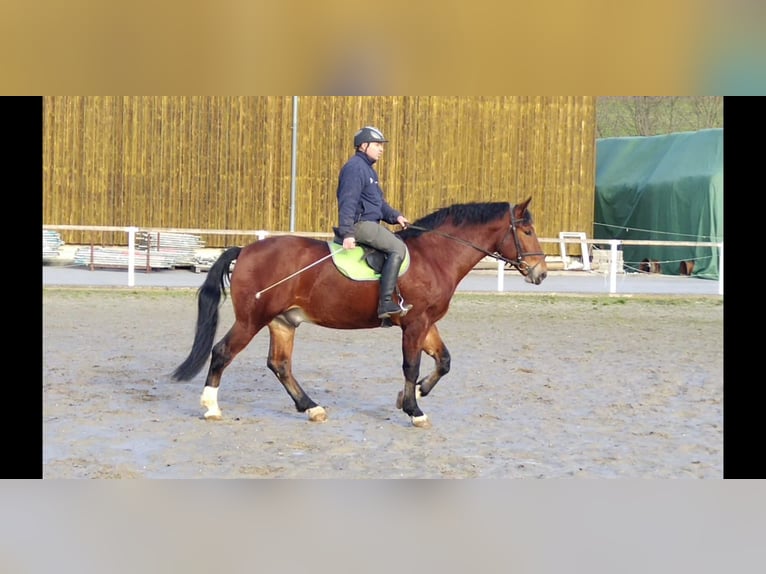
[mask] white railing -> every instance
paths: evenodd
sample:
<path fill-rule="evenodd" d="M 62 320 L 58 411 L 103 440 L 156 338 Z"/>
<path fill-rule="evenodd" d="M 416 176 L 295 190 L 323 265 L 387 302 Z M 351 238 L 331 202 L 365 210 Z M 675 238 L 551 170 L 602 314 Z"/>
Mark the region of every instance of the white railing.
<path fill-rule="evenodd" d="M 574 233 L 562 233 L 558 239 L 539 238 L 540 243 L 560 243 L 563 260 L 566 257 L 564 243 L 577 243 L 583 246 L 587 244 L 606 244 L 610 245 L 609 254 L 609 294 L 616 294 L 616 285 L 618 253 L 618 247 L 622 245 L 645 245 L 682 247 L 687 246 L 706 247 L 717 247 L 719 251 L 719 271 L 718 294 L 723 296 L 723 284 L 724 272 L 723 263 L 724 259 L 723 248 L 723 242 L 705 242 L 650 240 L 619 240 L 585 239 L 584 234 Z M 584 252 L 582 256 L 584 261 L 588 260 L 589 254 Z"/>
<path fill-rule="evenodd" d="M 610 245 L 609 268 L 609 293 L 614 294 L 617 290 L 617 273 L 618 249 L 619 245 L 692 246 L 710 246 L 719 248 L 719 283 L 718 294 L 723 296 L 723 242 L 660 241 L 646 240 L 618 240 L 586 239 L 584 233 L 562 232 L 559 238 L 539 238 L 540 243 L 557 243 L 560 247 L 563 261 L 566 267 L 566 255 L 565 244 L 578 243 L 583 250 L 587 244 L 606 244 Z M 323 232 L 277 232 L 262 230 L 223 230 L 176 228 L 140 228 L 143 232 L 252 236 L 261 240 L 268 236 L 289 235 L 330 239 L 334 234 Z M 135 284 L 135 238 L 139 227 L 59 225 L 43 225 L 43 230 L 56 230 L 116 232 L 124 232 L 128 234 L 128 286 L 132 288 Z M 497 291 L 501 293 L 504 289 L 505 263 L 501 261 L 497 261 Z M 589 253 L 582 252 L 583 262 L 589 261 Z"/>

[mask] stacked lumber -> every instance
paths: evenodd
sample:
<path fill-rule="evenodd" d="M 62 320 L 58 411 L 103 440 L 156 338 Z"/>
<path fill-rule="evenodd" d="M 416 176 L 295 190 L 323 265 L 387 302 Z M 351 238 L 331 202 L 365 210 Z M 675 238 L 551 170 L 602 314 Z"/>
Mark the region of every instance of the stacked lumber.
<path fill-rule="evenodd" d="M 60 247 L 64 245 L 64 242 L 58 232 L 53 230 L 47 230 L 43 229 L 42 244 L 43 256 L 43 261 L 48 260 L 55 259 L 60 256 Z"/>

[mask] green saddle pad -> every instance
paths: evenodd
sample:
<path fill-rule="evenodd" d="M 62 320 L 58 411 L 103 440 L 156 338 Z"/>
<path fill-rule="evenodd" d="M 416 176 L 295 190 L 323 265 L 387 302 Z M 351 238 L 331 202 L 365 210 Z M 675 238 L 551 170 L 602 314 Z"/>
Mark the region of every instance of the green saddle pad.
<path fill-rule="evenodd" d="M 361 281 L 380 280 L 380 274 L 368 265 L 364 257 L 365 251 L 363 247 L 358 246 L 352 249 L 344 249 L 339 244 L 332 241 L 328 241 L 328 246 L 333 255 L 332 255 L 333 262 L 341 273 L 354 280 Z M 409 250 L 406 250 L 405 257 L 400 269 L 399 276 L 403 275 L 407 271 L 410 261 Z"/>

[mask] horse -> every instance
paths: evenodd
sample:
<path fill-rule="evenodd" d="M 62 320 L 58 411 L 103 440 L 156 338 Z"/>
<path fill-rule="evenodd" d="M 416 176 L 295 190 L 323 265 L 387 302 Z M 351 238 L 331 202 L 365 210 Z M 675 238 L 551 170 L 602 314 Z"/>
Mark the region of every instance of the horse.
<path fill-rule="evenodd" d="M 396 232 L 408 248 L 409 267 L 398 279 L 397 292 L 413 309 L 381 321 L 377 316 L 379 281 L 357 281 L 343 274 L 331 259 L 335 247 L 342 250 L 340 245 L 319 239 L 290 235 L 271 236 L 246 245 L 227 248 L 212 265 L 197 295 L 198 314 L 193 344 L 188 356 L 171 374 L 177 381 L 188 381 L 198 374 L 210 357 L 209 368 L 200 400 L 205 420 L 220 420 L 223 415 L 218 403 L 218 392 L 224 370 L 263 327 L 269 328 L 270 344 L 266 363 L 292 399 L 298 413 L 307 413 L 310 422 L 326 422 L 327 412 L 306 393 L 292 374 L 292 357 L 296 328 L 305 322 L 333 329 L 366 329 L 395 326 L 400 327 L 404 388 L 397 394 L 396 407 L 409 415 L 412 426 L 426 428 L 432 425 L 416 401 L 427 396 L 450 369 L 452 359 L 436 325 L 446 314 L 458 284 L 486 255 L 512 266 L 530 283 L 538 285 L 548 276 L 545 256 L 536 235 L 529 199 L 513 206 L 508 202 L 463 203 L 441 208 Z M 213 347 L 222 297 L 225 301 L 227 281 L 236 322 Z M 435 369 L 419 380 L 422 351 L 434 359 Z"/>

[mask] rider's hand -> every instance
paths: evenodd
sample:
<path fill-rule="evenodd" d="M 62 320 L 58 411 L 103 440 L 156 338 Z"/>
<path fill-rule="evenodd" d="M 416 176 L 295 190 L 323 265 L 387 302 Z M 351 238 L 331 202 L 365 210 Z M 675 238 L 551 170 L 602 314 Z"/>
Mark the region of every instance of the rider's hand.
<path fill-rule="evenodd" d="M 343 239 L 343 244 L 342 244 L 344 249 L 352 249 L 356 247 L 356 242 L 354 237 L 347 237 Z"/>
<path fill-rule="evenodd" d="M 405 216 L 401 215 L 397 218 L 397 222 L 405 229 L 407 228 L 410 222 L 409 221 Z"/>

